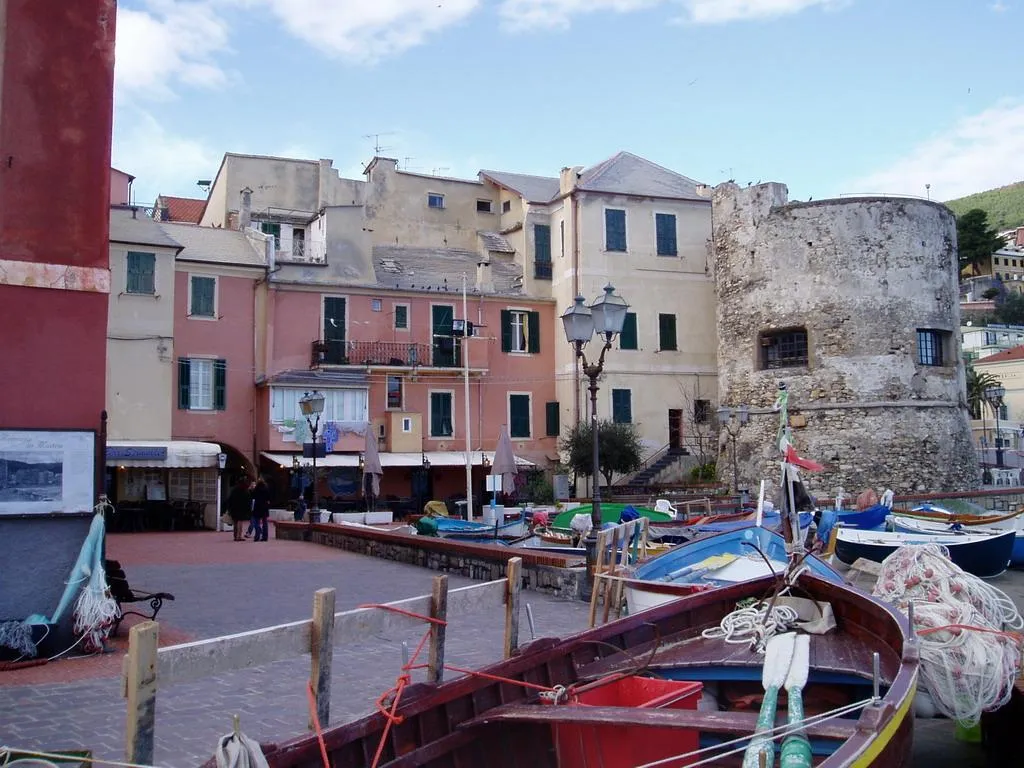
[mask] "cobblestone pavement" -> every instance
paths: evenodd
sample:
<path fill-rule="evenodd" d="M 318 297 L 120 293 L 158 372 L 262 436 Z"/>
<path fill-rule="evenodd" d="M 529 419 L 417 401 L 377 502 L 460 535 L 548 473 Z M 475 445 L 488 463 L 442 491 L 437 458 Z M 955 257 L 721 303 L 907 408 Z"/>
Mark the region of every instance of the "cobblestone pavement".
<path fill-rule="evenodd" d="M 385 602 L 430 592 L 432 571 L 298 542 L 233 543 L 227 533 L 121 534 L 109 537 L 109 556 L 121 559 L 133 586 L 170 591 L 178 598 L 161 612 L 161 632 L 175 639 L 212 637 L 307 618 L 311 613 L 313 591 L 324 586 L 336 588 L 338 611 L 367 602 Z M 161 689 L 157 702 L 156 763 L 162 766 L 193 766 L 209 757 L 219 736 L 230 731 L 232 714 L 240 714 L 243 732 L 259 740 L 276 741 L 305 732 L 308 715 L 305 687 L 309 672 L 309 657 L 304 657 Z M 89 748 L 99 758 L 123 759 L 125 706 L 118 687 L 119 658 L 69 660 L 15 673 L 0 673 L 0 743 L 26 748 Z M 334 651 L 331 723 L 341 723 L 371 711 L 373 699 L 393 684 L 402 659 L 402 641 L 414 648 L 422 633 L 413 631 Z M 451 622 L 447 636 L 447 660 L 454 665 L 472 667 L 500 659 L 504 609 L 497 608 Z M 953 741 L 951 722 L 944 720 L 917 721 L 914 764 L 934 768 L 980 768 L 985 764 L 980 748 Z M 538 636 L 566 635 L 586 626 L 587 606 L 524 591 L 536 619 Z M 1024 573 L 1014 571 L 991 582 L 1024 605 Z M 458 577 L 449 577 L 451 589 L 473 583 Z M 525 615 L 521 623 L 521 639 L 530 639 Z"/>

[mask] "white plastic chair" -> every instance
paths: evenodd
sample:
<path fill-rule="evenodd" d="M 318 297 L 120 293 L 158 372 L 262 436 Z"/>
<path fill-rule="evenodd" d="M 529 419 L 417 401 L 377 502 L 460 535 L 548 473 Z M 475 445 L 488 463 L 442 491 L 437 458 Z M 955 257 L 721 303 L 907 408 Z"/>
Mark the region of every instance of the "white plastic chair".
<path fill-rule="evenodd" d="M 674 520 L 677 516 L 677 509 L 672 505 L 670 501 L 666 499 L 657 499 L 655 503 L 655 511 L 669 514 Z"/>

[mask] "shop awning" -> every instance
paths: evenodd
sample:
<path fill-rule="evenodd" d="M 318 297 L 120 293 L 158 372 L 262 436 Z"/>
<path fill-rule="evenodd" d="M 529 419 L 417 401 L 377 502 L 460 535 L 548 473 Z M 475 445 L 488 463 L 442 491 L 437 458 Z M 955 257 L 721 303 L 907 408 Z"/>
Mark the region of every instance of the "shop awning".
<path fill-rule="evenodd" d="M 380 452 L 379 456 L 382 468 L 395 467 L 410 467 L 421 466 L 424 454 L 432 467 L 465 467 L 465 456 L 464 452 L 446 451 L 433 451 L 424 453 L 404 453 Z M 317 460 L 317 467 L 346 466 L 353 467 L 358 466 L 358 453 L 337 454 L 333 453 Z M 291 467 L 294 456 L 299 454 L 288 453 L 264 452 L 263 456 L 283 467 Z M 471 455 L 473 466 L 482 466 L 485 454 L 489 465 L 493 463 L 494 455 L 492 451 L 474 451 Z M 516 457 L 517 465 L 523 467 L 535 466 L 533 462 Z M 312 459 L 299 457 L 300 465 L 304 467 L 312 465 Z"/>
<path fill-rule="evenodd" d="M 111 467 L 214 468 L 218 468 L 218 456 L 222 450 L 220 445 L 213 443 L 186 441 L 140 441 L 108 440 L 106 446 L 106 465 Z"/>

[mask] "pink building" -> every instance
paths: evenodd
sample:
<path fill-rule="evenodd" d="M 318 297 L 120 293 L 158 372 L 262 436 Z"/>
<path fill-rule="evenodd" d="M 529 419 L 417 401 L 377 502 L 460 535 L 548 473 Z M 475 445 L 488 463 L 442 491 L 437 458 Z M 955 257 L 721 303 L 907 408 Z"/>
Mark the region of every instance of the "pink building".
<path fill-rule="evenodd" d="M 365 444 L 365 425 L 369 423 L 377 440 L 383 466 L 382 495 L 406 498 L 414 509 L 425 499 L 464 495 L 466 430 L 463 354 L 468 355 L 471 459 L 474 466 L 474 500 L 479 505 L 501 426 L 508 427 L 518 458 L 544 468 L 557 459 L 558 412 L 554 383 L 555 308 L 553 302 L 523 295 L 521 269 L 509 260 L 489 262 L 470 250 L 373 247 L 373 278 L 331 285 L 330 265 L 320 270 L 279 263 L 270 281 L 266 308 L 263 371 L 257 402 L 258 444 L 266 467 L 290 468 L 310 436 L 297 404 L 303 393 L 316 389 L 327 396 L 324 418 L 329 454 L 317 464 L 329 468 L 318 489 L 322 497 L 356 497 L 359 483 L 358 457 Z M 453 320 L 463 320 L 462 275 L 468 275 L 467 308 L 474 336 L 461 340 L 453 330 Z"/>
<path fill-rule="evenodd" d="M 127 205 L 131 203 L 131 185 L 136 177 L 112 167 L 110 169 L 110 205 Z"/>
<path fill-rule="evenodd" d="M 265 242 L 259 234 L 162 222 L 163 231 L 184 247 L 175 258 L 174 313 L 174 398 L 171 423 L 173 439 L 219 443 L 228 457 L 228 474 L 255 471 L 256 429 L 254 418 L 255 331 L 258 290 L 266 276 Z"/>

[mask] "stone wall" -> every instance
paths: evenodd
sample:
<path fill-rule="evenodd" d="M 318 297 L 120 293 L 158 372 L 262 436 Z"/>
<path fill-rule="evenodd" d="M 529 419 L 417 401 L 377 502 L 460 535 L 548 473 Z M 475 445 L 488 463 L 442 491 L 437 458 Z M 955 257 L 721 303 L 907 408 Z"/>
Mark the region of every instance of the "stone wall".
<path fill-rule="evenodd" d="M 960 355 L 955 219 L 944 205 L 917 199 L 855 198 L 790 204 L 785 186 L 773 183 L 744 188 L 725 183 L 714 190 L 714 235 L 720 403 L 751 406 L 750 422 L 739 429 L 736 448 L 741 486 L 755 487 L 760 479 L 778 480 L 776 436 L 779 416 L 771 411 L 779 381 L 788 383 L 791 423 L 797 451 L 826 465 L 826 471 L 807 477 L 812 490 L 828 494 L 840 485 L 850 492 L 867 487 L 889 487 L 898 492 L 961 490 L 977 487 L 980 475 L 970 436 L 964 399 L 964 370 Z M 788 329 L 807 330 L 807 361 L 797 366 L 770 367 L 763 352 L 763 335 Z M 918 330 L 935 330 L 942 342 L 942 365 L 922 365 L 918 352 Z M 722 439 L 719 466 L 731 466 L 731 447 Z"/>

